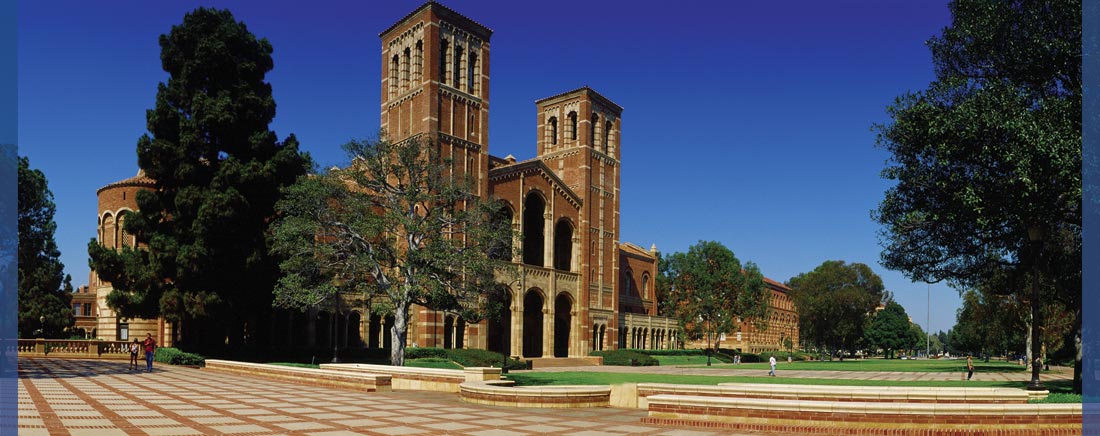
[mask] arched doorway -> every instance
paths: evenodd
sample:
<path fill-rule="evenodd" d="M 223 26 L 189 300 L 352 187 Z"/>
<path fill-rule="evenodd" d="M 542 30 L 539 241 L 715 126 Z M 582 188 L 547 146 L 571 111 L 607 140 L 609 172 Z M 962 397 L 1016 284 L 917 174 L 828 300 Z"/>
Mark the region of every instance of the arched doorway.
<path fill-rule="evenodd" d="M 544 224 L 545 202 L 539 194 L 533 192 L 529 194 L 525 200 L 523 214 L 523 263 L 531 265 L 540 266 L 544 266 Z"/>
<path fill-rule="evenodd" d="M 364 343 L 360 335 L 361 315 L 356 311 L 352 311 L 347 315 L 344 338 L 344 347 L 353 347 L 358 348 L 362 347 Z"/>
<path fill-rule="evenodd" d="M 380 348 L 381 344 L 380 338 L 381 340 L 383 333 L 382 318 L 380 315 L 371 313 L 369 316 L 368 339 L 367 344 L 368 348 Z"/>
<path fill-rule="evenodd" d="M 510 342 L 511 344 L 511 330 L 512 316 L 511 307 L 512 301 L 510 292 L 504 289 L 499 295 L 501 307 L 499 316 L 495 320 L 491 317 L 488 321 L 488 327 L 487 336 L 488 342 L 487 347 L 490 351 L 494 351 L 506 355 L 511 355 Z"/>
<path fill-rule="evenodd" d="M 449 349 L 453 348 L 454 326 L 454 317 L 449 315 L 445 317 L 444 328 L 443 327 L 444 332 L 443 349 Z"/>
<path fill-rule="evenodd" d="M 567 294 L 559 294 L 555 299 L 554 326 L 554 357 L 568 357 L 569 351 L 570 328 L 571 318 L 572 302 Z"/>
<path fill-rule="evenodd" d="M 542 338 L 543 334 L 543 306 L 544 300 L 540 293 L 537 289 L 531 289 L 526 294 L 524 298 L 523 321 L 523 357 L 541 357 L 543 344 Z"/>

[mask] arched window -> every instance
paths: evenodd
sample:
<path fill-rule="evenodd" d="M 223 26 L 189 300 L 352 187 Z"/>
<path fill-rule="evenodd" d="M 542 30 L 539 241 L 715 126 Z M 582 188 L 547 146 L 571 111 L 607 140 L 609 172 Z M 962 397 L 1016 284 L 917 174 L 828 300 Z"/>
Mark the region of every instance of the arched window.
<path fill-rule="evenodd" d="M 649 274 L 643 274 L 642 279 L 642 287 L 641 294 L 642 298 L 649 298 Z"/>
<path fill-rule="evenodd" d="M 597 146 L 598 139 L 597 134 L 597 127 L 599 123 L 599 117 L 597 113 L 593 113 L 591 118 L 590 127 L 590 140 L 593 147 Z"/>
<path fill-rule="evenodd" d="M 578 122 L 577 118 L 578 118 L 576 111 L 571 111 L 568 115 L 569 123 L 568 130 L 569 140 L 576 140 L 577 138 Z"/>
<path fill-rule="evenodd" d="M 562 219 L 555 225 L 554 240 L 554 268 L 558 270 L 567 271 L 571 271 L 572 263 L 573 227 L 567 220 Z"/>
<path fill-rule="evenodd" d="M 395 96 L 397 92 L 398 86 L 399 59 L 398 55 L 394 55 L 391 61 L 390 71 L 389 78 L 389 90 L 391 98 Z"/>
<path fill-rule="evenodd" d="M 603 134 L 603 152 L 608 155 L 610 151 L 610 134 L 613 125 L 611 120 L 605 121 L 605 128 Z"/>
<path fill-rule="evenodd" d="M 468 66 L 467 83 L 467 92 L 472 94 L 476 94 L 477 76 L 477 63 L 478 59 L 477 54 L 472 51 L 469 55 Z"/>
<path fill-rule="evenodd" d="M 512 210 L 506 205 L 502 201 L 497 211 L 495 211 L 492 221 L 493 229 L 511 234 L 513 214 Z M 510 237 L 507 241 L 497 241 L 489 248 L 489 258 L 497 260 L 510 261 L 512 257 L 512 241 Z"/>
<path fill-rule="evenodd" d="M 410 74 L 411 58 L 411 48 L 406 47 L 403 53 L 403 60 L 401 74 L 402 90 L 408 90 L 410 87 L 411 78 Z"/>
<path fill-rule="evenodd" d="M 558 122 L 556 117 L 551 117 L 548 122 L 549 126 L 548 132 L 550 139 L 551 146 L 557 144 L 558 131 L 557 133 L 558 127 Z"/>
<path fill-rule="evenodd" d="M 439 74 L 440 80 L 443 84 L 447 84 L 447 76 L 448 54 L 449 45 L 447 40 L 444 38 L 441 42 L 440 49 Z"/>
<path fill-rule="evenodd" d="M 460 87 L 462 83 L 461 77 L 462 71 L 463 49 L 461 46 L 456 46 L 454 54 L 453 79 L 453 86 L 456 88 Z"/>
<path fill-rule="evenodd" d="M 417 41 L 414 59 L 413 79 L 416 84 L 419 84 L 423 79 L 423 58 L 424 54 L 422 41 Z"/>
<path fill-rule="evenodd" d="M 523 218 L 523 260 L 525 264 L 540 266 L 544 266 L 544 223 L 545 203 L 541 196 L 533 192 L 527 195 L 524 203 Z"/>

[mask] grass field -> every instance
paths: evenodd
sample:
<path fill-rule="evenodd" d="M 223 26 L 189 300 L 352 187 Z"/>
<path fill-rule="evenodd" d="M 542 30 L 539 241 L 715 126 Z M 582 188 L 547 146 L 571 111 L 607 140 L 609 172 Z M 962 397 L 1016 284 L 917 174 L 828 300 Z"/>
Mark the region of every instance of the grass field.
<path fill-rule="evenodd" d="M 910 360 L 864 359 L 850 359 L 842 361 L 796 361 L 789 364 L 785 361 L 778 362 L 777 370 L 866 371 L 907 372 L 965 372 L 966 363 L 965 359 Z M 1025 367 L 1012 362 L 996 361 L 984 362 L 977 359 L 974 363 L 976 373 L 988 372 L 1011 373 L 1026 373 Z M 681 365 L 705 366 L 705 356 L 656 356 L 661 362 L 662 366 Z M 765 362 L 757 363 L 743 363 L 739 365 L 716 363 L 712 359 L 712 367 L 721 368 L 752 369 L 768 370 L 769 364 Z M 686 363 L 672 363 L 666 364 L 662 357 L 693 357 L 702 358 L 701 362 L 693 361 Z"/>

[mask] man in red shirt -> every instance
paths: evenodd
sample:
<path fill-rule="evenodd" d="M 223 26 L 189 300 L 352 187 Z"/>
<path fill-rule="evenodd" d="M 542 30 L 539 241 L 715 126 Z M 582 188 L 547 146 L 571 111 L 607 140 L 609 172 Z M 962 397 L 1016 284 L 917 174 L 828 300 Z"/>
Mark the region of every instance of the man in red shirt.
<path fill-rule="evenodd" d="M 147 371 L 152 373 L 153 365 L 153 360 L 154 352 L 157 346 L 156 341 L 152 338 L 151 334 L 147 334 L 147 336 L 143 343 L 144 347 L 146 363 L 147 363 Z"/>

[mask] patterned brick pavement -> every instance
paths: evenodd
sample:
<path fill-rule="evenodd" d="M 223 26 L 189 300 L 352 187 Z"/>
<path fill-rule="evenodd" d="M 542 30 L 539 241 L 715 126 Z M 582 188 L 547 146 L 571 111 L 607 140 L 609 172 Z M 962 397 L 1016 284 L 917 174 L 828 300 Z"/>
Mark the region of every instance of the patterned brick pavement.
<path fill-rule="evenodd" d="M 104 436 L 123 435 L 304 435 L 327 436 L 440 434 L 487 436 L 538 435 L 613 436 L 631 434 L 698 436 L 729 433 L 640 424 L 644 411 L 606 408 L 586 409 L 524 409 L 463 404 L 456 394 L 404 391 L 388 393 L 364 393 L 346 390 L 305 386 L 165 365 L 157 366 L 153 373 L 129 372 L 125 362 L 20 358 L 19 363 L 19 435 L 45 435 Z"/>

